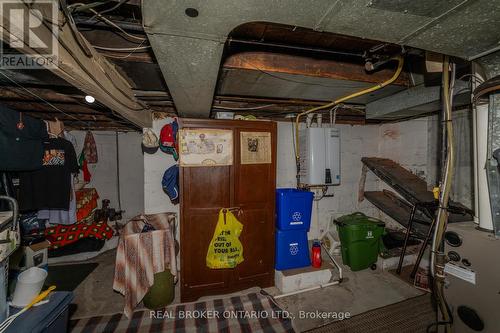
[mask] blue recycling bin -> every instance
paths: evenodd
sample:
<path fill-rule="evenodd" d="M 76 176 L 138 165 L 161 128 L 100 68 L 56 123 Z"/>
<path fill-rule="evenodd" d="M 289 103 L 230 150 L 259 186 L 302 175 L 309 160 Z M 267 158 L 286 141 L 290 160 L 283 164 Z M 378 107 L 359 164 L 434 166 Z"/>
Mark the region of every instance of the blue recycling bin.
<path fill-rule="evenodd" d="M 293 188 L 276 189 L 276 212 L 277 216 L 276 221 L 276 227 L 280 230 L 302 230 L 309 231 L 311 220 L 312 205 L 314 196 L 313 192 L 295 189 Z"/>
<path fill-rule="evenodd" d="M 281 230 L 277 229 L 275 236 L 276 241 L 275 252 L 275 268 L 278 270 L 283 270 L 310 266 L 311 264 L 308 245 L 307 234 L 306 230 Z"/>

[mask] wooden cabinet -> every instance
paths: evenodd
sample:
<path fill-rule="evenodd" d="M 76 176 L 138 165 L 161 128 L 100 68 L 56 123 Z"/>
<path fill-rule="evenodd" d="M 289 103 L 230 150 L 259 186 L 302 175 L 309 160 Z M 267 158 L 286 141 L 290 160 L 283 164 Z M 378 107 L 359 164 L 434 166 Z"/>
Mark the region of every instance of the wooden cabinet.
<path fill-rule="evenodd" d="M 182 167 L 180 171 L 181 210 L 180 214 L 181 264 L 181 301 L 191 301 L 203 296 L 227 293 L 255 286 L 266 287 L 274 285 L 274 232 L 276 168 L 276 123 L 265 121 L 235 121 L 182 119 L 180 126 L 184 128 L 206 128 L 229 129 L 233 131 L 233 161 L 232 166 Z M 239 218 L 244 227 L 240 237 L 244 250 L 244 261 L 233 269 L 209 269 L 205 262 L 207 250 L 217 223 L 219 210 L 225 207 L 240 207 L 242 212 Z M 259 164 L 241 164 L 240 139 L 240 132 L 271 132 L 271 163 Z"/>

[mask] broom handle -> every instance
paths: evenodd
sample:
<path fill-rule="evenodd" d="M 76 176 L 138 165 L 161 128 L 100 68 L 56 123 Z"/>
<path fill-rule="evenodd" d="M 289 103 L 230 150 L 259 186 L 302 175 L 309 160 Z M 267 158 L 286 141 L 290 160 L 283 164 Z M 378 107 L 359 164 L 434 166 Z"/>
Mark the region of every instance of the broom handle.
<path fill-rule="evenodd" d="M 56 289 L 56 286 L 50 286 L 48 289 L 41 293 L 32 300 L 25 308 L 26 310 L 30 308 L 37 303 L 41 301 L 49 295 L 52 291 Z"/>

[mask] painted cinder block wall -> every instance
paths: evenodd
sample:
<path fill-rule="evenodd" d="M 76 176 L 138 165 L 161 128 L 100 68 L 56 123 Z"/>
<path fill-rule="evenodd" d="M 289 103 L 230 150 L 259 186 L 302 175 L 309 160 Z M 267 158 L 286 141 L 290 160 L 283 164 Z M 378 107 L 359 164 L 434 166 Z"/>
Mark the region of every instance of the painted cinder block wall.
<path fill-rule="evenodd" d="M 391 219 L 387 217 L 367 201 L 358 202 L 358 194 L 359 182 L 362 170 L 361 156 L 377 156 L 391 158 L 413 171 L 425 177 L 427 172 L 427 118 L 423 118 L 400 123 L 379 125 L 337 125 L 341 133 L 341 185 L 333 187 L 334 197 L 323 199 L 313 204 L 312 226 L 309 235 L 310 239 L 317 238 L 330 222 L 332 216 L 336 217 L 358 211 L 391 222 Z M 161 179 L 166 169 L 175 163 L 173 157 L 159 151 L 154 155 L 144 154 L 144 209 L 147 214 L 169 211 L 179 213 L 179 205 L 172 205 L 161 187 Z M 277 171 L 277 187 L 294 187 L 296 183 L 291 122 L 278 122 Z M 379 190 L 385 186 L 375 175 L 368 171 L 365 186 L 366 190 Z M 158 134 L 164 124 L 171 122 L 172 118 L 166 118 L 153 121 L 153 130 Z"/>
<path fill-rule="evenodd" d="M 118 147 L 119 151 L 118 158 L 120 177 L 120 197 L 122 210 L 126 210 L 123 216 L 126 221 L 144 211 L 144 195 L 145 191 L 144 182 L 144 161 L 141 149 L 142 134 L 135 132 L 118 132 Z M 111 208 L 118 209 L 117 163 L 117 156 L 116 133 L 113 131 L 94 131 L 93 134 L 95 140 L 98 153 L 98 163 L 89 165 L 89 170 L 92 175 L 91 181 L 86 187 L 95 187 L 100 196 L 100 200 L 105 199 L 109 199 Z M 77 143 L 77 157 L 81 152 L 86 132 L 84 131 L 72 131 L 69 133 L 75 136 Z M 83 176 L 80 173 L 80 179 L 83 180 Z"/>

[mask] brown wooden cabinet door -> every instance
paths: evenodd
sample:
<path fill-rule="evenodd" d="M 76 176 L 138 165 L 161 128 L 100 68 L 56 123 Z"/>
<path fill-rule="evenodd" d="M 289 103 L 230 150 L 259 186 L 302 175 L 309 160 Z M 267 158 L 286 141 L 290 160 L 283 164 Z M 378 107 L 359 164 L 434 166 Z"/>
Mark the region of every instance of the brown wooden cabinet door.
<path fill-rule="evenodd" d="M 244 250 L 245 261 L 236 267 L 234 284 L 242 285 L 258 285 L 264 287 L 274 284 L 274 232 L 275 182 L 275 152 L 271 154 L 271 163 L 263 164 L 241 164 L 240 139 L 240 132 L 270 132 L 272 141 L 277 140 L 272 127 L 267 129 L 246 127 L 235 129 L 234 190 L 234 204 L 242 210 L 240 220 L 245 227 L 240 237 Z M 276 143 L 272 142 L 271 146 L 275 147 Z"/>
<path fill-rule="evenodd" d="M 183 300 L 191 300 L 203 295 L 223 289 L 228 288 L 229 275 L 223 270 L 214 270 L 206 267 L 206 254 L 216 226 L 220 207 L 230 207 L 230 167 L 196 167 L 194 168 L 182 168 L 181 175 L 183 186 L 181 191 L 182 201 L 182 220 L 180 229 L 181 235 L 181 270 L 182 296 Z"/>
<path fill-rule="evenodd" d="M 180 127 L 191 128 L 216 128 L 233 130 L 233 165 L 224 167 L 183 167 L 180 172 L 181 210 L 180 224 L 181 242 L 181 301 L 191 301 L 205 295 L 222 294 L 254 286 L 266 287 L 274 285 L 274 225 L 276 154 L 276 124 L 272 122 L 230 121 L 218 121 L 183 119 Z M 217 223 L 219 210 L 227 207 L 240 207 L 243 214 L 237 217 L 244 226 L 240 239 L 243 245 L 244 261 L 233 269 L 209 269 L 206 265 L 206 253 Z M 262 131 L 271 133 L 272 145 L 272 163 L 264 164 L 240 164 L 240 135 L 241 131 L 251 132 Z"/>

